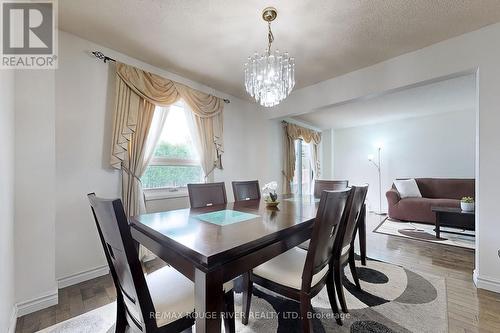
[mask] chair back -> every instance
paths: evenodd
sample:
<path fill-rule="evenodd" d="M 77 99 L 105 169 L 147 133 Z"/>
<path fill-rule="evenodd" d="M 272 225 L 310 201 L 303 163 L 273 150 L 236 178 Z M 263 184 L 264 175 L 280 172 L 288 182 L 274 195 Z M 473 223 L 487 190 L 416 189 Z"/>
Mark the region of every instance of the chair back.
<path fill-rule="evenodd" d="M 225 186 L 224 182 L 220 182 L 216 183 L 196 184 L 187 184 L 188 189 L 190 204 L 191 208 L 197 208 L 204 207 L 221 204 L 226 204 L 227 200 Z"/>
<path fill-rule="evenodd" d="M 321 271 L 325 266 L 329 264 L 332 254 L 338 227 L 345 215 L 345 212 L 348 208 L 352 200 L 352 192 L 350 188 L 337 191 L 323 191 L 321 195 L 320 201 L 312 232 L 305 264 L 302 277 L 302 289 L 310 287 L 313 275 Z"/>
<path fill-rule="evenodd" d="M 251 181 L 233 181 L 232 184 L 233 192 L 235 201 L 255 200 L 259 200 L 261 197 L 260 189 L 258 180 Z"/>
<path fill-rule="evenodd" d="M 314 189 L 314 197 L 316 198 L 320 198 L 323 191 L 326 190 L 332 191 L 333 190 L 342 190 L 347 188 L 348 186 L 348 180 L 315 180 Z"/>
<path fill-rule="evenodd" d="M 344 219 L 339 227 L 339 230 L 335 241 L 334 252 L 334 256 L 339 258 L 347 253 L 346 249 L 349 249 L 355 235 L 358 220 L 361 213 L 363 205 L 365 201 L 368 189 L 368 185 L 364 185 L 362 186 L 352 186 L 353 196 L 352 204 L 347 212 L 346 218 Z"/>
<path fill-rule="evenodd" d="M 90 203 L 100 238 L 116 289 L 118 298 L 123 302 L 128 323 L 132 327 L 137 326 L 140 330 L 144 332 L 151 321 L 146 314 L 153 311 L 154 307 L 142 269 L 130 230 L 130 228 L 120 199 L 110 200 L 98 198 L 93 193 L 88 195 L 88 199 Z"/>

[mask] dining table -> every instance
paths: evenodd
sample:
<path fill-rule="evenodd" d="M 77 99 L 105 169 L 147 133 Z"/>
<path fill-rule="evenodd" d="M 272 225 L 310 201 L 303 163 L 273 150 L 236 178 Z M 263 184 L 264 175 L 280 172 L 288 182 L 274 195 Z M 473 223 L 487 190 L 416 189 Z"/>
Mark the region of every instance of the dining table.
<path fill-rule="evenodd" d="M 310 238 L 319 200 L 311 196 L 280 196 L 278 207 L 268 207 L 263 199 L 234 202 L 221 205 L 214 205 L 201 208 L 190 208 L 140 215 L 130 218 L 131 232 L 136 243 L 144 246 L 175 269 L 194 282 L 195 302 L 195 320 L 196 332 L 220 332 L 224 298 L 223 284 L 236 278 L 244 273 L 302 243 Z M 364 210 L 357 226 L 360 231 L 361 259 L 366 261 L 366 238 L 361 234 L 365 233 Z"/>

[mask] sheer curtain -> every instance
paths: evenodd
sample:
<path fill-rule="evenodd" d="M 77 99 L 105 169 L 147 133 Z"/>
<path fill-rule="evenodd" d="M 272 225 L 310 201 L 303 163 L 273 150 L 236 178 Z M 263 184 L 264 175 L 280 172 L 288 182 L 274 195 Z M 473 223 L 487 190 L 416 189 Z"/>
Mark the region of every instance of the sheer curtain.
<path fill-rule="evenodd" d="M 205 182 L 213 181 L 213 172 L 217 167 L 222 168 L 220 157 L 217 152 L 220 151 L 222 154 L 222 147 L 216 148 L 217 144 L 217 139 L 214 135 L 213 131 L 211 130 L 212 126 L 206 123 L 204 119 L 199 117 L 191 111 L 188 105 L 184 103 L 184 107 L 185 115 L 193 143 L 203 171 Z M 214 138 L 211 140 L 208 138 Z"/>
<path fill-rule="evenodd" d="M 157 144 L 169 112 L 169 107 L 155 107 L 154 113 L 151 125 L 147 137 L 144 148 L 144 154 L 141 168 L 139 177 L 142 177 L 148 166 L 153 156 L 155 148 Z M 137 193 L 139 205 L 139 214 L 146 213 L 145 198 L 142 185 L 137 187 Z M 139 259 L 145 261 L 155 258 L 154 254 L 144 247 L 140 245 L 139 252 Z"/>

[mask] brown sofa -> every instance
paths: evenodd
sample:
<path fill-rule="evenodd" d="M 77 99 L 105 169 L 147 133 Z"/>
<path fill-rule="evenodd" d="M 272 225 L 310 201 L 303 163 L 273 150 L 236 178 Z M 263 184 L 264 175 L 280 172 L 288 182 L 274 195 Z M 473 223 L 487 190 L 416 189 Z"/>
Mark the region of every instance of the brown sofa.
<path fill-rule="evenodd" d="M 465 196 L 475 197 L 475 179 L 451 179 L 429 178 L 415 178 L 417 184 L 423 198 L 407 198 L 401 199 L 398 192 L 393 184 L 391 189 L 385 193 L 388 203 L 388 214 L 390 218 L 407 221 L 411 221 L 435 224 L 436 219 L 435 214 L 430 208 L 434 206 L 453 207 L 460 207 L 460 199 Z"/>

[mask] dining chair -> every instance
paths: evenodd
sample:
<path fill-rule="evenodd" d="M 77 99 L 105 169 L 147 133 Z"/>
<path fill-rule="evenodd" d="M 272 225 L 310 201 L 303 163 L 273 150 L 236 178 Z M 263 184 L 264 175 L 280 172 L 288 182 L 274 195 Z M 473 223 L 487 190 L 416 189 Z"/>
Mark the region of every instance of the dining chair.
<path fill-rule="evenodd" d="M 314 191 L 314 196 L 315 198 L 319 198 L 321 197 L 321 193 L 325 190 L 331 191 L 336 190 L 343 190 L 347 188 L 348 188 L 348 180 L 315 180 Z M 308 240 L 298 245 L 301 249 L 307 250 L 308 249 L 310 240 Z"/>
<path fill-rule="evenodd" d="M 127 326 L 145 332 L 159 332 L 163 333 L 180 332 L 191 327 L 194 323 L 194 284 L 186 277 L 168 265 L 145 276 L 138 258 L 137 243 L 133 240 L 121 200 L 110 200 L 97 198 L 93 192 L 88 196 L 99 235 L 115 286 L 117 295 L 117 312 L 115 328 L 115 332 L 124 333 Z M 232 281 L 224 285 L 225 294 L 224 321 L 226 332 L 235 332 L 234 314 L 234 299 L 232 287 Z"/>
<path fill-rule="evenodd" d="M 356 286 L 359 291 L 361 287 L 356 269 L 355 260 L 354 243 L 357 227 L 360 215 L 363 210 L 363 205 L 365 201 L 368 189 L 368 185 L 364 185 L 362 186 L 352 186 L 353 196 L 352 204 L 347 211 L 346 218 L 340 223 L 336 237 L 333 249 L 332 261 L 333 265 L 334 283 L 337 291 L 337 295 L 343 312 L 348 313 L 348 310 L 343 288 L 343 269 L 347 262 L 349 263 L 351 273 Z"/>
<path fill-rule="evenodd" d="M 220 182 L 216 183 L 192 184 L 187 184 L 190 203 L 191 208 L 198 208 L 215 205 L 222 204 L 226 204 L 227 200 L 226 191 L 224 182 Z"/>
<path fill-rule="evenodd" d="M 320 198 L 321 196 L 322 191 L 327 190 L 342 190 L 348 187 L 348 180 L 322 180 L 316 179 L 314 185 L 314 197 L 316 198 Z"/>
<path fill-rule="evenodd" d="M 233 181 L 232 184 L 233 192 L 235 201 L 258 200 L 261 198 L 260 189 L 258 180 L 254 180 L 252 181 Z"/>
<path fill-rule="evenodd" d="M 250 272 L 243 274 L 243 312 L 242 323 L 246 325 L 248 321 L 253 287 L 254 283 L 284 296 L 300 302 L 300 313 L 304 332 L 312 332 L 312 323 L 310 314 L 312 310 L 311 298 L 315 296 L 327 285 L 330 304 L 334 313 L 339 313 L 333 283 L 331 259 L 337 228 L 352 200 L 351 189 L 346 189 L 342 191 L 323 191 L 311 235 L 311 244 L 308 251 L 304 251 L 296 247 L 291 249 L 255 268 Z M 339 323 L 340 318 L 336 318 Z"/>

